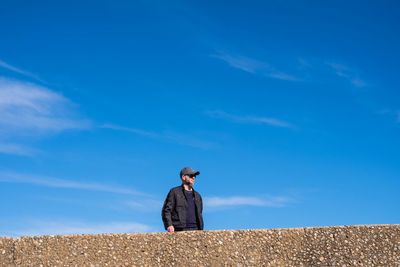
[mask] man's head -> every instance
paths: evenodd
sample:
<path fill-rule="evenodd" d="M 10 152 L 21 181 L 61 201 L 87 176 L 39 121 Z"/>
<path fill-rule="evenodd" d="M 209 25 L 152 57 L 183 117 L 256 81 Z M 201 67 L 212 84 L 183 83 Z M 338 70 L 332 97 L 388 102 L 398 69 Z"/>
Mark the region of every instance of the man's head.
<path fill-rule="evenodd" d="M 181 170 L 180 175 L 182 182 L 183 185 L 188 185 L 186 186 L 192 187 L 194 184 L 195 177 L 201 173 L 198 171 L 194 171 L 193 168 L 189 167 L 185 167 Z"/>

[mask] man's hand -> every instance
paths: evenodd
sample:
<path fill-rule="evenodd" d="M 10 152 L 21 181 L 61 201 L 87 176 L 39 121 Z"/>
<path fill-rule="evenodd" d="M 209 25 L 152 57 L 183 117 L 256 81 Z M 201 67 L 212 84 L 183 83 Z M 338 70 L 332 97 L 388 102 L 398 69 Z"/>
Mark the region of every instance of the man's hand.
<path fill-rule="evenodd" d="M 172 225 L 168 227 L 167 230 L 169 232 L 174 232 L 175 231 L 174 226 L 173 227 Z"/>

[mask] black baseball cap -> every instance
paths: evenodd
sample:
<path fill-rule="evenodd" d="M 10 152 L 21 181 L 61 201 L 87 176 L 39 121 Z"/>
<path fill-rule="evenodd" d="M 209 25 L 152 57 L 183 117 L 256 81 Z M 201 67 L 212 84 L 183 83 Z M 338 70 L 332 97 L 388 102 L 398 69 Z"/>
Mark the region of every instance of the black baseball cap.
<path fill-rule="evenodd" d="M 201 173 L 198 171 L 194 171 L 193 168 L 189 167 L 184 167 L 180 172 L 180 177 L 182 177 L 184 175 L 198 175 Z"/>

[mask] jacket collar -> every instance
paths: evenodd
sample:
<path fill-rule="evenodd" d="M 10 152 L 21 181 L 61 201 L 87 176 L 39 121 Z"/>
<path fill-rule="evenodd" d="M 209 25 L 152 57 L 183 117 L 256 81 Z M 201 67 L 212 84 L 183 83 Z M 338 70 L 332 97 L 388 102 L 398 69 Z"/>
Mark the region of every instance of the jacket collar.
<path fill-rule="evenodd" d="M 183 183 L 181 186 L 182 192 L 186 199 L 185 191 L 185 187 L 184 189 Z M 193 197 L 196 198 L 196 193 L 197 193 L 192 186 Z"/>

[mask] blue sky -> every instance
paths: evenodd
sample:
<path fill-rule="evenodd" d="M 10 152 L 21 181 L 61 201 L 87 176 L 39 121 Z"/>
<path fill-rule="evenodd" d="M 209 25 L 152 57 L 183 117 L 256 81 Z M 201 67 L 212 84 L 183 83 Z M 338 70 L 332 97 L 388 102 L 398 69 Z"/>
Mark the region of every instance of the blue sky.
<path fill-rule="evenodd" d="M 161 206 L 169 189 L 180 184 L 179 170 L 186 165 L 201 172 L 194 187 L 203 195 L 205 230 L 224 229 L 276 228 L 366 224 L 399 224 L 400 102 L 398 71 L 400 36 L 398 15 L 400 7 L 397 1 L 188 1 L 4 1 L 0 3 L 0 164 L 0 236 L 91 233 L 164 232 L 161 217 Z"/>

